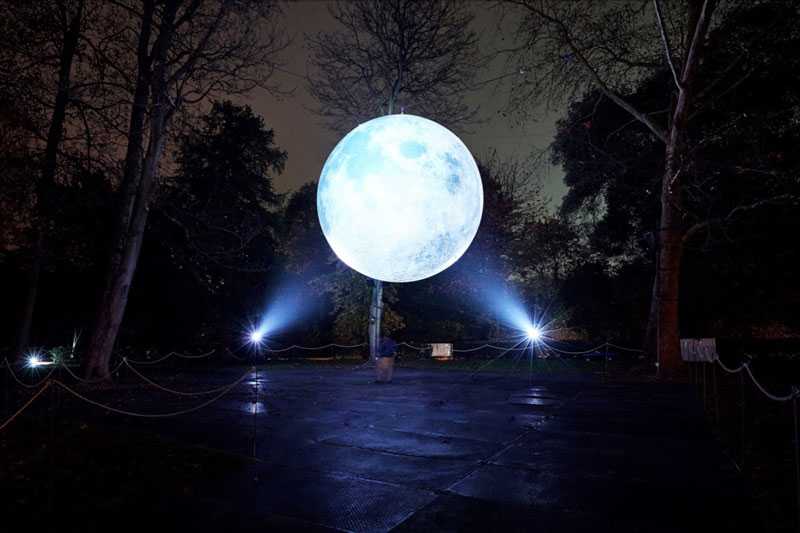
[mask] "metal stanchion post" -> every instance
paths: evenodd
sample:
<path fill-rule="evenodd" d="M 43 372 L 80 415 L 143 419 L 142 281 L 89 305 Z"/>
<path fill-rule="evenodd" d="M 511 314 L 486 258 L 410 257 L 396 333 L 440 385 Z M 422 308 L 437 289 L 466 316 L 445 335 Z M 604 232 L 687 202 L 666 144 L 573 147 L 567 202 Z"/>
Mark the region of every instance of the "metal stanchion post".
<path fill-rule="evenodd" d="M 536 347 L 535 343 L 531 343 L 530 349 L 529 368 L 529 388 L 532 387 L 533 362 L 536 355 Z"/>
<path fill-rule="evenodd" d="M 259 389 L 259 385 L 258 368 L 255 364 L 253 368 L 255 377 L 255 388 L 254 392 L 255 400 L 253 406 L 253 421 L 252 444 L 252 454 L 254 460 L 257 456 L 257 415 L 258 411 Z"/>
<path fill-rule="evenodd" d="M 739 373 L 740 380 L 741 402 L 740 406 L 741 420 L 741 433 L 740 437 L 741 443 L 741 466 L 743 470 L 745 465 L 746 449 L 745 437 L 746 435 L 745 412 L 745 392 L 744 371 Z"/>
<path fill-rule="evenodd" d="M 795 477 L 796 479 L 796 503 L 797 519 L 796 528 L 799 533 L 800 531 L 800 441 L 798 438 L 798 401 L 797 397 L 800 390 L 796 385 L 793 389 L 792 408 L 794 436 L 793 442 L 794 448 Z"/>
<path fill-rule="evenodd" d="M 56 395 L 58 387 L 51 386 L 49 392 L 50 400 L 50 406 L 48 416 L 49 420 L 48 437 L 48 448 L 47 452 L 49 461 L 48 474 L 48 498 L 47 507 L 50 513 L 54 511 L 55 489 L 55 484 L 54 473 L 56 461 L 55 460 L 55 415 L 57 399 Z"/>
<path fill-rule="evenodd" d="M 707 411 L 706 396 L 706 370 L 707 362 L 701 362 L 702 370 L 702 393 L 704 413 L 708 412 Z"/>
<path fill-rule="evenodd" d="M 720 423 L 719 398 L 716 365 L 712 362 L 712 377 L 714 400 L 715 420 L 717 425 L 721 424 Z"/>
<path fill-rule="evenodd" d="M 9 380 L 10 368 L 8 367 L 11 363 L 6 360 L 6 365 L 3 369 L 4 381 L 4 415 L 7 415 L 11 413 L 10 402 L 10 385 Z"/>

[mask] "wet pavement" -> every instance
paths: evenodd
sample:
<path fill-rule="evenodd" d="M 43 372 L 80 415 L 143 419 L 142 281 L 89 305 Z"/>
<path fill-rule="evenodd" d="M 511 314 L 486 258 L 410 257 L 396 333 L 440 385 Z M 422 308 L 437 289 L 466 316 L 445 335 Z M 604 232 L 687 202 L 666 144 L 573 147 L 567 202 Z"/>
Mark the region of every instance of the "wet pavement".
<path fill-rule="evenodd" d="M 148 428 L 181 441 L 257 458 L 244 470 L 196 489 L 201 498 L 175 504 L 173 511 L 186 517 L 185 527 L 210 528 L 212 524 L 225 524 L 225 530 L 339 530 L 362 531 L 470 530 L 568 532 L 757 531 L 747 490 L 713 438 L 692 390 L 679 385 L 649 384 L 604 384 L 590 379 L 530 381 L 528 377 L 449 371 L 400 369 L 391 384 L 375 384 L 370 371 L 342 368 L 266 369 L 250 376 L 221 400 L 195 413 L 161 420 L 123 418 L 125 425 Z M 234 381 L 245 369 L 227 368 L 167 381 L 168 374 L 152 369 L 145 373 L 177 390 L 210 388 Z M 155 391 L 137 402 L 137 411 L 163 412 L 201 403 L 202 398 L 187 398 Z"/>

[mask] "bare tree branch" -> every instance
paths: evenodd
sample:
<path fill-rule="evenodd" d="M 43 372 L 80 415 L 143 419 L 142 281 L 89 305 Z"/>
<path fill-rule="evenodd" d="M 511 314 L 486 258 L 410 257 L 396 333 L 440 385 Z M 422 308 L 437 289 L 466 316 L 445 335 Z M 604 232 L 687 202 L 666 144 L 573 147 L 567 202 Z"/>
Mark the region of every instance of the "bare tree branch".
<path fill-rule="evenodd" d="M 728 214 L 723 217 L 715 218 L 702 221 L 695 224 L 685 231 L 682 242 L 686 243 L 702 231 L 708 231 L 713 226 L 723 226 L 732 222 L 738 217 L 756 210 L 766 207 L 775 205 L 796 203 L 800 202 L 800 197 L 790 194 L 782 194 L 757 201 L 750 204 L 740 205 L 732 209 Z"/>
<path fill-rule="evenodd" d="M 664 52 L 677 89 L 680 90 L 682 87 L 681 82 L 678 77 L 673 60 L 672 52 L 668 36 L 665 29 L 659 0 L 653 0 L 653 3 L 656 15 L 657 23 L 664 47 Z"/>
<path fill-rule="evenodd" d="M 331 14 L 338 24 L 337 30 L 306 36 L 312 52 L 308 77 L 310 91 L 319 103 L 316 113 L 334 130 L 347 131 L 358 123 L 381 114 L 403 110 L 425 115 L 453 126 L 469 123 L 475 117 L 475 109 L 465 103 L 464 96 L 472 90 L 475 71 L 483 60 L 479 53 L 476 33 L 469 27 L 474 16 L 464 5 L 454 0 L 437 0 L 429 2 L 418 2 L 411 0 L 349 0 L 336 3 L 330 8 Z"/>

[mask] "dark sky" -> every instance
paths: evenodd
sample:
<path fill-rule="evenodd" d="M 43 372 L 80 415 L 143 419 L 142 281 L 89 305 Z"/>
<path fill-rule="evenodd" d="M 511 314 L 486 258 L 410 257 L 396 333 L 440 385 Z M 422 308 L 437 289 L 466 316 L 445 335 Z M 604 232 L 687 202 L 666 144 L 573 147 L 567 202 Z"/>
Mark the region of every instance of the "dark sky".
<path fill-rule="evenodd" d="M 303 34 L 329 30 L 335 26 L 324 1 L 305 0 L 285 5 L 285 21 L 289 34 L 294 36 L 293 44 L 285 51 L 284 57 L 286 72 L 279 72 L 275 80 L 287 88 L 294 88 L 293 96 L 278 99 L 264 91 L 255 92 L 246 100 L 255 110 L 264 116 L 267 124 L 275 129 L 277 145 L 288 151 L 288 161 L 284 173 L 274 181 L 278 192 L 290 191 L 309 181 L 317 179 L 327 156 L 339 139 L 337 135 L 324 127 L 310 109 L 316 105 L 316 101 L 307 93 L 304 80 L 288 72 L 306 73 L 307 53 Z M 506 103 L 507 86 L 496 83 L 484 84 L 468 100 L 479 105 L 481 124 L 470 128 L 472 132 L 459 135 L 476 158 L 485 158 L 496 149 L 500 158 L 526 158 L 533 152 L 546 148 L 552 140 L 557 113 L 543 113 L 539 120 L 520 126 L 500 114 Z M 476 24 L 485 52 L 507 43 L 499 43 L 500 35 L 508 32 L 498 31 L 499 16 L 496 9 L 490 10 L 490 5 L 482 2 L 470 3 L 476 14 Z M 565 191 L 562 181 L 563 174 L 560 168 L 551 167 L 544 170 L 545 190 L 555 206 Z M 503 59 L 498 59 L 477 77 L 476 83 L 503 75 L 513 70 Z M 504 26 L 511 30 L 513 21 L 504 21 Z"/>

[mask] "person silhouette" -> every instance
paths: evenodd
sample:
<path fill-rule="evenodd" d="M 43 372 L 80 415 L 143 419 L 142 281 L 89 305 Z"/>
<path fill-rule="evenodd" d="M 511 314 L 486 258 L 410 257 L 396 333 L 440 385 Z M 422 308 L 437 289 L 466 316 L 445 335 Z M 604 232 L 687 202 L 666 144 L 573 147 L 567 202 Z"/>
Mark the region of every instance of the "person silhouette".
<path fill-rule="evenodd" d="M 389 383 L 392 379 L 395 355 L 397 348 L 397 343 L 392 339 L 387 336 L 382 336 L 379 342 L 376 364 L 376 383 Z"/>

